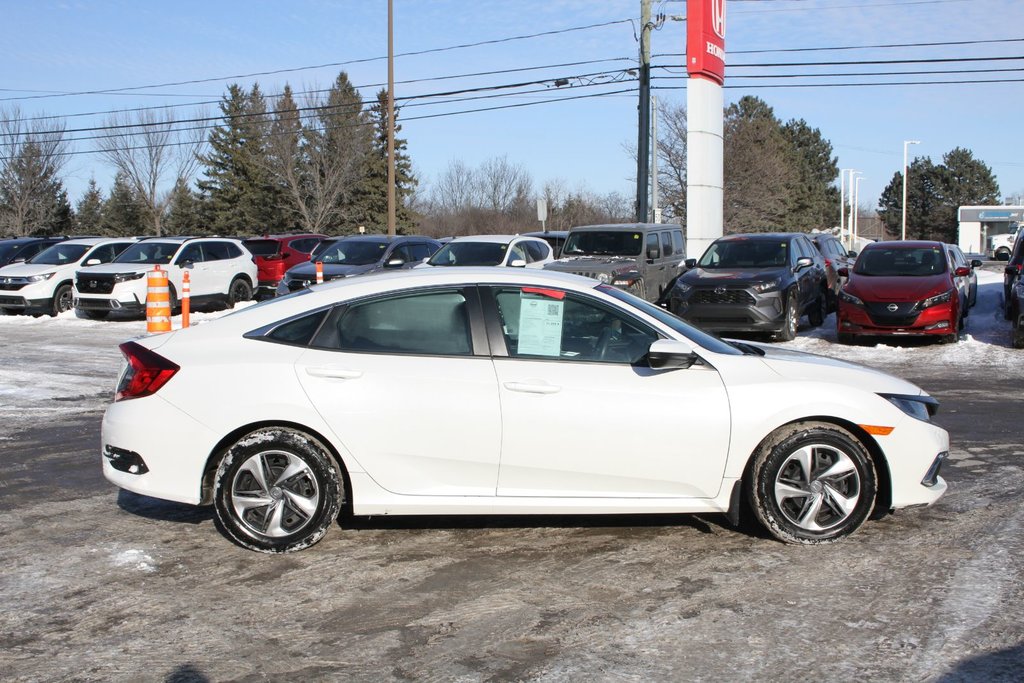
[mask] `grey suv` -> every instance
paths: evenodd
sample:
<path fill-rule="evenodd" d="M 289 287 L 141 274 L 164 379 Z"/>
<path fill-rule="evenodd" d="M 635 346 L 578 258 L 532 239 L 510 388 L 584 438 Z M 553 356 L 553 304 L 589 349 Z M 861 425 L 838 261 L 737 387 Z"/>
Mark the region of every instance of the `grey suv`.
<path fill-rule="evenodd" d="M 633 223 L 580 226 L 571 229 L 562 248 L 560 260 L 545 265 L 545 269 L 578 274 L 621 288 L 649 301 L 656 301 L 678 275 L 685 259 L 683 231 L 680 225 L 665 224 Z"/>
<path fill-rule="evenodd" d="M 775 340 L 788 341 L 795 337 L 800 317 L 806 312 L 811 326 L 821 326 L 828 312 L 827 282 L 824 259 L 806 235 L 797 233 L 761 233 L 727 236 L 716 239 L 698 261 L 687 261 L 688 270 L 679 277 L 668 297 L 669 310 L 705 330 L 741 332 L 770 332 Z"/>

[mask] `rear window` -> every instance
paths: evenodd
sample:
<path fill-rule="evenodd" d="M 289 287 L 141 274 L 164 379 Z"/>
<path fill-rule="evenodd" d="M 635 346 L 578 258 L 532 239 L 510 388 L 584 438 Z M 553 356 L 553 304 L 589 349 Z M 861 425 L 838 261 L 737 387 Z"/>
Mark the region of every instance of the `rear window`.
<path fill-rule="evenodd" d="M 243 242 L 244 246 L 255 256 L 270 256 L 275 255 L 280 252 L 281 243 L 277 240 L 265 239 L 248 239 Z"/>

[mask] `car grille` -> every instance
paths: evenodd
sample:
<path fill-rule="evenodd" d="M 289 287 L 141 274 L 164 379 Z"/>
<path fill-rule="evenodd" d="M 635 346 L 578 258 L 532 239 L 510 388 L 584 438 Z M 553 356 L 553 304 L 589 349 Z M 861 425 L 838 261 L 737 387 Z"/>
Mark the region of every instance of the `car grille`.
<path fill-rule="evenodd" d="M 868 313 L 873 323 L 880 327 L 908 327 L 913 325 L 918 317 L 917 302 L 885 303 L 870 302 L 865 304 Z"/>
<path fill-rule="evenodd" d="M 79 298 L 75 300 L 75 307 L 84 310 L 101 310 L 108 311 L 113 309 L 114 307 L 113 303 L 109 300 L 105 299 L 95 299 Z"/>
<path fill-rule="evenodd" d="M 754 298 L 746 289 L 734 289 L 718 287 L 714 288 L 699 289 L 692 298 L 692 302 L 698 304 L 720 304 L 743 305 L 752 305 L 756 302 Z"/>
<path fill-rule="evenodd" d="M 76 278 L 76 287 L 80 294 L 108 294 L 112 293 L 115 283 L 114 275 L 88 274 L 90 275 L 81 275 Z"/>
<path fill-rule="evenodd" d="M 20 278 L 16 280 L 13 278 L 0 278 L 0 291 L 16 291 L 22 288 L 28 284 L 24 279 Z"/>

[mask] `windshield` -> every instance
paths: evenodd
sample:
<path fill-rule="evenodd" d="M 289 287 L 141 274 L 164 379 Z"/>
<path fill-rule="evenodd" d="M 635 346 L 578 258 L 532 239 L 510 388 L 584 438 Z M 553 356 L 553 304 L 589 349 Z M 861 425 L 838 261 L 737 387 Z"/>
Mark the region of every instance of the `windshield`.
<path fill-rule="evenodd" d="M 24 243 L 6 244 L 0 243 L 0 264 L 6 263 L 10 259 L 20 250 Z"/>
<path fill-rule="evenodd" d="M 508 248 L 508 244 L 484 242 L 452 242 L 444 246 L 429 259 L 428 263 L 433 266 L 494 266 L 503 263 Z"/>
<path fill-rule="evenodd" d="M 78 262 L 90 247 L 90 245 L 74 245 L 59 243 L 47 248 L 28 260 L 27 262 L 33 264 L 56 265 L 64 265 Z"/>
<path fill-rule="evenodd" d="M 168 264 L 182 244 L 178 242 L 163 242 L 146 240 L 132 245 L 114 259 L 112 263 L 145 264 Z"/>
<path fill-rule="evenodd" d="M 280 241 L 267 239 L 249 239 L 243 241 L 244 246 L 255 256 L 260 256 L 265 257 L 275 255 L 279 253 L 281 245 Z"/>
<path fill-rule="evenodd" d="M 679 333 L 696 344 L 712 352 L 728 355 L 744 355 L 741 351 L 734 346 L 718 338 L 708 334 L 692 326 L 668 311 L 647 301 L 616 287 L 601 284 L 596 289 L 640 310 Z"/>
<path fill-rule="evenodd" d="M 725 269 L 748 268 L 774 268 L 783 267 L 788 264 L 788 241 L 776 239 L 728 239 L 713 243 L 705 252 L 698 263 L 700 267 L 708 269 L 721 268 Z"/>
<path fill-rule="evenodd" d="M 621 255 L 636 256 L 641 254 L 643 243 L 643 234 L 639 232 L 609 231 L 588 231 L 571 232 L 564 244 L 561 252 L 561 256 L 596 255 Z"/>
<path fill-rule="evenodd" d="M 351 240 L 340 240 L 332 242 L 322 243 L 313 254 L 312 261 L 320 261 L 326 264 L 357 265 L 368 265 L 376 263 L 381 259 L 387 247 L 385 243 L 373 241 Z"/>
<path fill-rule="evenodd" d="M 880 276 L 917 277 L 938 274 L 946 271 L 946 263 L 941 246 L 919 247 L 883 247 L 866 249 L 857 260 L 854 269 L 855 274 L 867 276 Z"/>

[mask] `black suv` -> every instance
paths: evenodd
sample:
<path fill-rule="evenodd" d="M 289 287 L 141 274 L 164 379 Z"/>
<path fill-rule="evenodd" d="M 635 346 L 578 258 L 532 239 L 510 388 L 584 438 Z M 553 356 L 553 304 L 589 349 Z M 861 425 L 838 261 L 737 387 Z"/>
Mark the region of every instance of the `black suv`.
<path fill-rule="evenodd" d="M 1004 288 L 1003 293 L 1004 311 L 1007 319 L 1011 319 L 1012 315 L 1011 308 L 1011 297 L 1014 287 L 1021 278 L 1021 274 L 1024 269 L 1024 239 L 1019 239 L 1015 242 L 1013 250 L 1004 269 Z"/>
<path fill-rule="evenodd" d="M 4 266 L 16 261 L 25 261 L 56 243 L 67 240 L 68 236 L 58 237 L 35 237 L 15 238 L 0 240 L 0 267 Z"/>
<path fill-rule="evenodd" d="M 721 237 L 711 244 L 697 262 L 689 258 L 686 263 L 689 269 L 678 278 L 668 298 L 669 309 L 675 314 L 705 330 L 740 332 L 770 332 L 775 341 L 790 341 L 796 336 L 799 319 L 805 312 L 812 327 L 821 325 L 827 315 L 828 298 L 825 260 L 806 235 L 797 233 L 757 233 Z"/>
<path fill-rule="evenodd" d="M 316 262 L 322 262 L 324 281 L 381 271 L 385 269 L 409 268 L 434 254 L 442 245 L 434 239 L 417 236 L 399 236 L 392 238 L 386 235 L 355 235 L 324 240 L 313 250 L 309 261 L 290 267 L 278 285 L 276 295 L 282 295 L 316 283 Z"/>

